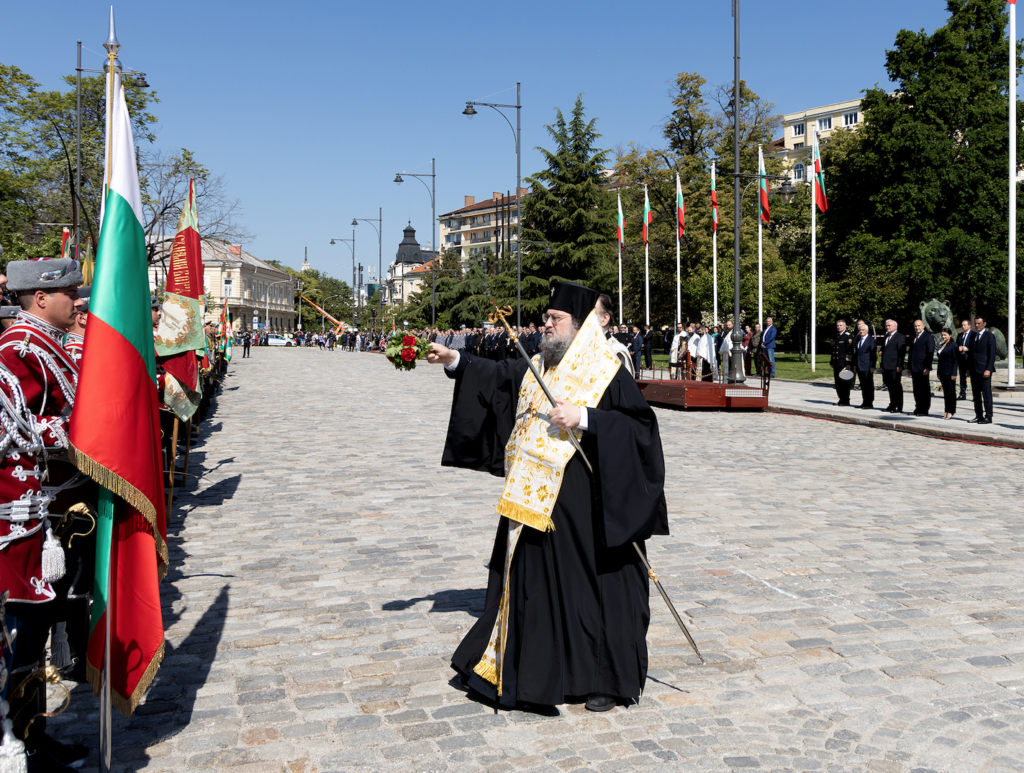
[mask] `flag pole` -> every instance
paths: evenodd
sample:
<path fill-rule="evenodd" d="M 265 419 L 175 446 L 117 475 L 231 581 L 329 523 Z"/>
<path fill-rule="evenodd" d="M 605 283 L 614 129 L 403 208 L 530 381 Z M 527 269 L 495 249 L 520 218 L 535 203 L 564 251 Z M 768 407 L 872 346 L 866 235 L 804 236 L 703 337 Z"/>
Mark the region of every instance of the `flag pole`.
<path fill-rule="evenodd" d="M 645 184 L 645 207 L 644 216 L 645 248 L 645 325 L 650 326 L 650 295 L 649 272 L 649 225 L 647 221 L 647 214 L 648 196 L 647 187 Z"/>
<path fill-rule="evenodd" d="M 676 236 L 677 258 L 676 262 L 677 274 L 676 291 L 677 301 L 676 316 L 675 323 L 681 322 L 681 276 L 680 253 L 680 228 L 681 224 L 677 222 L 676 232 Z M 681 186 L 678 172 L 676 178 L 678 196 L 681 196 Z M 679 217 L 678 204 L 677 205 L 677 221 Z M 673 333 L 675 326 L 673 325 Z"/>
<path fill-rule="evenodd" d="M 620 239 L 618 246 L 618 295 L 619 301 L 618 305 L 619 309 L 619 325 L 623 325 L 623 300 L 622 277 L 622 244 Z"/>
<path fill-rule="evenodd" d="M 618 291 L 619 301 L 618 305 L 619 315 L 619 325 L 623 325 L 623 297 L 622 274 L 622 247 L 624 239 L 624 230 L 625 224 L 622 212 L 621 199 L 621 193 L 617 193 L 617 236 L 618 262 Z"/>
<path fill-rule="evenodd" d="M 714 325 L 718 325 L 718 288 L 717 265 L 717 227 L 714 227 L 713 232 L 713 313 Z M 712 161 L 712 184 L 713 190 L 715 189 L 716 171 L 716 162 Z"/>
<path fill-rule="evenodd" d="M 763 325 L 763 272 L 762 219 L 759 205 L 758 230 L 758 323 Z M 763 166 L 762 146 L 759 144 L 758 148 L 759 154 L 759 173 Z M 761 177 L 758 182 L 759 190 L 759 203 L 760 201 L 760 188 L 765 178 Z"/>
<path fill-rule="evenodd" d="M 816 371 L 815 349 L 816 345 L 816 214 L 817 171 L 815 166 L 818 140 L 818 133 L 815 129 L 814 138 L 814 143 L 812 151 L 812 176 L 810 204 L 811 208 L 811 296 L 810 364 L 812 373 Z"/>
<path fill-rule="evenodd" d="M 1009 90 L 1009 153 L 1010 157 L 1009 174 L 1009 222 L 1008 237 L 1009 259 L 1008 348 L 1009 359 L 1007 387 L 1015 387 L 1015 353 L 1014 346 L 1016 338 L 1016 266 L 1017 194 L 1016 181 L 1017 171 L 1016 144 L 1017 126 L 1016 103 L 1017 79 L 1016 56 L 1017 37 L 1016 32 L 1016 2 L 1009 2 L 1009 65 L 1010 69 Z"/>

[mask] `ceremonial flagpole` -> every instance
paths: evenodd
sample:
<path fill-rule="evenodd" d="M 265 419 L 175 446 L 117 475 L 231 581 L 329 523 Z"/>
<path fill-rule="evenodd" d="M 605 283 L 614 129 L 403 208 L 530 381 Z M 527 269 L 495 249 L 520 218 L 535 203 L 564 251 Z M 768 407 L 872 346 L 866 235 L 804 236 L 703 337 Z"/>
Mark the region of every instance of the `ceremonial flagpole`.
<path fill-rule="evenodd" d="M 712 161 L 712 180 L 713 204 L 713 212 L 715 219 L 713 223 L 713 313 L 714 325 L 718 325 L 718 287 L 717 264 L 717 204 L 715 180 L 716 174 L 716 162 Z"/>
<path fill-rule="evenodd" d="M 763 245 L 762 238 L 763 218 L 760 213 L 761 208 L 759 203 L 758 232 L 758 323 L 763 325 Z M 759 178 L 758 182 L 759 192 L 759 201 L 760 203 L 761 188 L 765 183 L 763 153 L 760 143 L 758 147 L 759 161 Z"/>
<path fill-rule="evenodd" d="M 810 363 L 812 372 L 816 372 L 816 359 L 815 355 L 816 347 L 816 221 L 817 204 L 816 199 L 817 174 L 816 165 L 818 146 L 818 133 L 815 129 L 813 137 L 813 150 L 812 169 L 814 170 L 812 178 L 812 188 L 810 200 L 811 212 L 811 300 L 810 349 Z"/>
<path fill-rule="evenodd" d="M 650 295 L 649 272 L 649 234 L 648 227 L 650 220 L 650 209 L 647 185 L 645 185 L 645 201 L 644 212 L 643 233 L 645 248 L 645 325 L 650 326 Z"/>
<path fill-rule="evenodd" d="M 623 296 L 622 273 L 622 246 L 624 242 L 624 220 L 621 203 L 621 193 L 617 194 L 618 210 L 617 240 L 618 254 L 618 295 L 619 325 L 623 325 Z"/>
<path fill-rule="evenodd" d="M 1016 248 L 1017 214 L 1017 113 L 1016 109 L 1017 73 L 1016 59 L 1017 51 L 1016 18 L 1016 0 L 1009 0 L 1009 139 L 1010 164 L 1009 171 L 1009 226 L 1008 233 L 1009 267 L 1008 332 L 1007 336 L 1009 360 L 1007 387 L 1015 387 L 1015 353 L 1014 346 L 1016 338 Z"/>
<path fill-rule="evenodd" d="M 681 271 L 680 248 L 680 238 L 684 228 L 684 207 L 680 179 L 677 171 L 676 177 L 677 191 L 677 217 L 676 240 L 677 253 L 676 260 L 677 277 L 676 278 L 676 323 L 681 322 Z M 673 324 L 673 333 L 675 327 Z"/>

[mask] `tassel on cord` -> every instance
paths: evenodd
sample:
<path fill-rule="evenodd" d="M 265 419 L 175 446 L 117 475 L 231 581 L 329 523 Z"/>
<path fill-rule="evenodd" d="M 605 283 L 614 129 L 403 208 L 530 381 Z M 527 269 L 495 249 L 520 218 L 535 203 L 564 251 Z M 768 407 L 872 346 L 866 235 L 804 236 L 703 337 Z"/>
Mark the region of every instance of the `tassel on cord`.
<path fill-rule="evenodd" d="M 15 736 L 13 730 L 13 722 L 9 719 L 3 719 L 3 742 L 0 746 L 0 773 L 27 773 L 27 761 L 24 743 Z M 6 701 L 2 701 L 3 714 L 6 715 L 8 708 Z"/>
<path fill-rule="evenodd" d="M 63 577 L 66 572 L 64 550 L 60 543 L 55 539 L 51 528 L 47 525 L 46 535 L 42 553 L 41 578 L 44 582 L 51 583 L 55 582 Z"/>
<path fill-rule="evenodd" d="M 50 664 L 59 669 L 63 669 L 72 665 L 69 642 L 66 630 L 66 622 L 60 622 L 56 624 L 51 640 Z"/>

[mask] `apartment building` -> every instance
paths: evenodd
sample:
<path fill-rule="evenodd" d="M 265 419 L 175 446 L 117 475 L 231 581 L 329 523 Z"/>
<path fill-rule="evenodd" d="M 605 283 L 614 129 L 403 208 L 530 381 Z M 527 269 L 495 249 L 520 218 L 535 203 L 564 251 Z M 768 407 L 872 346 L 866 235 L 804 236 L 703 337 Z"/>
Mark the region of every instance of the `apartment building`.
<path fill-rule="evenodd" d="M 517 196 L 493 192 L 491 198 L 477 202 L 474 196 L 465 196 L 463 207 L 443 214 L 439 217 L 440 225 L 440 243 L 442 251 L 455 251 L 463 259 L 483 254 L 488 248 L 498 258 L 515 255 L 515 245 L 518 240 Z M 529 189 L 521 187 L 520 192 L 524 197 Z"/>
<path fill-rule="evenodd" d="M 784 125 L 784 137 L 772 144 L 768 150 L 784 161 L 785 169 L 791 173 L 794 182 L 806 181 L 812 143 L 812 132 L 817 130 L 819 135 L 819 145 L 826 145 L 833 131 L 841 128 L 858 130 L 863 121 L 860 98 L 783 115 Z"/>

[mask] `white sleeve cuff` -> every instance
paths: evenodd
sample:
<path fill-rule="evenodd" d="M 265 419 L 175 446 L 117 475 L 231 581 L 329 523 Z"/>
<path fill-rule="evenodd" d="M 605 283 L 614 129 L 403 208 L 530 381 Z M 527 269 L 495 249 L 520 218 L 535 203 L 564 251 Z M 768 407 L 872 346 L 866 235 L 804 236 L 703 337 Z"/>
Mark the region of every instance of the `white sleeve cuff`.
<path fill-rule="evenodd" d="M 580 407 L 580 418 L 579 422 L 577 426 L 582 432 L 586 433 L 588 430 L 588 426 L 589 412 L 587 407 L 583 406 L 584 407 Z"/>
<path fill-rule="evenodd" d="M 450 365 L 444 365 L 445 369 L 449 371 L 454 371 L 458 366 L 460 362 L 461 358 L 461 353 L 457 350 L 455 350 L 455 361 Z"/>

